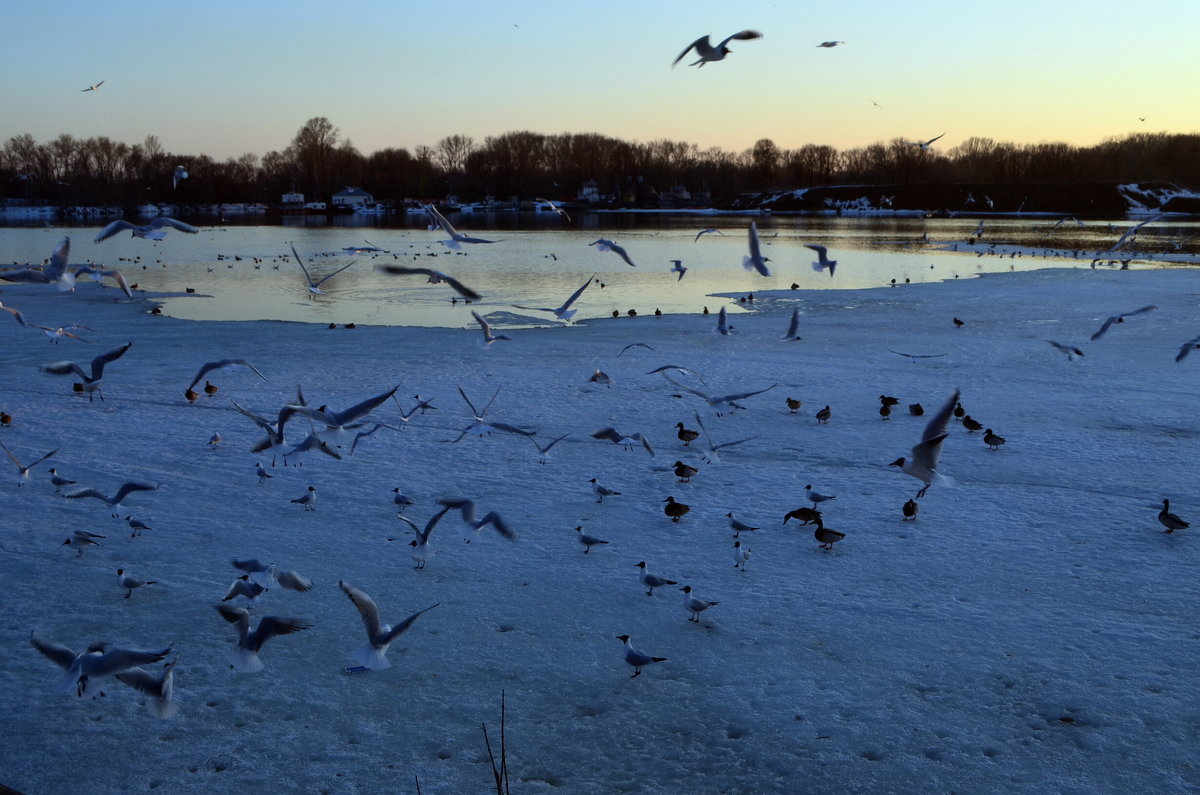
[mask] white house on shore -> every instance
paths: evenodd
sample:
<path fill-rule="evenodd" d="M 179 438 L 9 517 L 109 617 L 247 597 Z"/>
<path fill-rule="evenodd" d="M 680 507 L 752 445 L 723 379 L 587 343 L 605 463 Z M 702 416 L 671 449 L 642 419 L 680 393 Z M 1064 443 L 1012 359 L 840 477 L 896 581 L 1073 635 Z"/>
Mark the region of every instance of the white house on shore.
<path fill-rule="evenodd" d="M 359 188 L 351 187 L 346 188 L 333 194 L 332 199 L 332 205 L 335 207 L 348 207 L 352 208 L 359 205 L 375 201 L 373 195 Z"/>

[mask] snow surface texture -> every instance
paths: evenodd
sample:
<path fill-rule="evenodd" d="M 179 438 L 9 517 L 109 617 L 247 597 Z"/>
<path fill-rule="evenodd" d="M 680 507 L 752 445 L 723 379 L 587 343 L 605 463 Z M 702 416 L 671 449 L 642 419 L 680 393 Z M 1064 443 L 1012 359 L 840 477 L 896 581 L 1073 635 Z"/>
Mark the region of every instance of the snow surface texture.
<path fill-rule="evenodd" d="M 183 321 L 149 314 L 152 301 L 30 285 L 4 287 L 3 300 L 35 323 L 84 322 L 95 342 L 56 344 L 1 317 L 0 408 L 13 416 L 0 438 L 24 463 L 56 449 L 18 488 L 12 466 L 0 470 L 5 620 L 0 624 L 0 693 L 6 703 L 0 782 L 26 792 L 486 792 L 492 788 L 480 722 L 497 742 L 501 690 L 507 697 L 507 747 L 514 792 L 1125 791 L 1195 790 L 1200 679 L 1196 676 L 1200 543 L 1191 529 L 1165 535 L 1156 518 L 1162 499 L 1194 526 L 1199 515 L 1196 402 L 1200 351 L 1176 364 L 1174 354 L 1199 332 L 1200 271 L 1045 270 L 889 290 L 760 293 L 728 337 L 713 333 L 715 316 L 639 317 L 594 321 L 573 329 L 512 330 L 513 339 L 481 350 L 474 330 Z M 413 416 L 404 432 L 375 432 L 341 460 L 311 453 L 287 468 L 247 449 L 263 436 L 226 398 L 270 417 L 302 387 L 310 405 L 340 410 L 399 384 L 397 398 L 407 410 L 418 394 L 438 409 Z M 29 645 L 29 632 L 78 650 L 99 639 L 138 649 L 174 647 L 177 715 L 156 720 L 145 707 L 148 697 L 109 678 L 104 699 L 54 691 L 63 673 Z M 254 557 L 312 579 L 311 592 L 273 587 L 251 608 L 255 624 L 265 614 L 313 620 L 310 630 L 272 639 L 262 649 L 263 672 L 240 675 L 229 668 L 237 631 L 212 609 L 238 574 L 229 559 Z M 909 451 L 927 418 L 958 387 L 967 413 L 1008 440 L 997 452 L 951 421 L 941 463 L 954 488 L 934 484 L 909 523 L 900 508 L 922 485 L 887 463 Z M 395 518 L 392 488 L 417 502 L 404 514 L 421 526 L 453 492 L 476 499 L 481 514 L 495 509 L 520 537 L 513 543 L 488 529 L 473 538 L 454 512 L 440 521 L 429 544 L 437 554 L 416 571 L 410 556 L 412 531 Z M 338 580 L 361 587 L 391 623 L 440 601 L 392 646 L 389 670 L 343 675 L 365 641 L 362 622 Z M 82 361 L 132 340 L 133 348 L 104 371 L 104 402 L 71 393 L 70 379 L 41 373 L 37 365 L 66 358 Z M 499 389 L 487 420 L 538 429 L 536 441 L 568 433 L 544 466 L 527 438 L 504 432 L 449 442 L 473 421 L 455 386 L 480 406 Z M 701 374 L 710 395 L 778 386 L 718 419 L 701 399 L 646 371 L 681 364 Z M 126 479 L 164 483 L 114 508 L 55 495 L 47 469 L 110 494 Z M 827 525 L 847 534 L 824 552 L 808 528 L 781 519 L 806 503 L 804 485 L 837 497 L 822 505 Z M 189 405 L 182 395 L 201 363 L 245 358 L 269 381 L 240 366 L 207 376 L 221 391 Z M 675 423 L 695 428 L 694 411 L 718 443 L 758 435 L 705 464 L 704 445 L 675 439 Z M 627 450 L 589 434 L 607 426 L 649 437 L 658 456 Z M 632 679 L 617 636 L 667 659 Z M 728 513 L 759 529 L 739 539 L 754 551 L 743 572 L 735 569 Z M 108 537 L 78 557 L 62 543 L 76 529 Z M 678 588 L 691 584 L 695 597 L 718 602 L 696 625 Z M 1108 316 L 1153 303 L 1159 308 L 1088 338 Z M 677 582 L 647 597 L 636 564 Z M 126 599 L 113 574 L 157 580 Z M 667 495 L 692 506 L 677 525 L 662 513 Z M 793 308 L 801 308 L 800 341 L 780 341 Z M 368 419 L 399 425 L 399 409 L 390 401 Z M 321 495 L 314 512 L 291 503 L 315 484 Z M 1080 346 L 1087 355 L 1071 361 L 1044 339 Z M 623 493 L 597 504 L 589 478 Z M 608 543 L 585 555 L 575 527 Z M 676 459 L 700 469 L 681 484 L 670 469 Z M 901 403 L 881 422 L 878 395 L 895 395 Z M 294 417 L 288 433 L 299 442 L 309 421 Z M 611 375 L 612 387 L 588 382 L 596 367 Z M 254 464 L 263 461 L 273 476 L 261 485 Z M 131 538 L 124 515 L 147 523 Z M 906 405 L 922 403 L 926 418 L 910 417 Z M 818 425 L 815 412 L 832 406 L 832 420 Z"/>

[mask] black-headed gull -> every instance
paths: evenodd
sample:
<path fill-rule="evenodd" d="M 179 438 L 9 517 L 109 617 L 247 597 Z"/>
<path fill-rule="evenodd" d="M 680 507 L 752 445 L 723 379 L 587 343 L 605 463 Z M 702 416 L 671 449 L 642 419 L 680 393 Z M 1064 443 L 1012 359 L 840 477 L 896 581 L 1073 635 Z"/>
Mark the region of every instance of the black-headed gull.
<path fill-rule="evenodd" d="M 17 468 L 21 480 L 18 485 L 22 485 L 21 481 L 28 480 L 30 476 L 30 471 L 33 467 L 51 457 L 58 451 L 53 450 L 27 465 L 23 465 L 9 449 L 1 442 L 0 447 Z"/>
<path fill-rule="evenodd" d="M 752 30 L 743 30 L 727 37 L 714 48 L 711 44 L 709 35 L 702 36 L 689 45 L 672 63 L 672 69 L 690 52 L 694 49 L 699 57 L 698 60 L 688 65 L 701 67 L 706 63 L 723 60 L 727 54 L 731 52 L 726 45 L 733 40 L 753 40 L 763 37 L 760 32 Z"/>
<path fill-rule="evenodd" d="M 677 582 L 656 575 L 650 572 L 644 560 L 635 565 L 640 569 L 639 576 L 639 581 L 648 588 L 647 595 L 652 597 L 654 588 L 669 585 L 676 585 Z"/>
<path fill-rule="evenodd" d="M 621 257 L 626 263 L 632 267 L 636 267 L 636 265 L 632 260 L 627 252 L 623 247 L 608 239 L 601 238 L 589 244 L 591 246 L 596 246 L 598 251 L 611 251 Z"/>
<path fill-rule="evenodd" d="M 354 651 L 353 658 L 363 667 L 372 670 L 382 670 L 390 667 L 386 655 L 390 646 L 398 637 L 406 632 L 421 615 L 437 606 L 437 603 L 412 614 L 395 626 L 381 623 L 376 603 L 365 592 L 343 581 L 339 581 L 339 586 L 358 610 L 367 631 L 369 647 Z"/>
<path fill-rule="evenodd" d="M 139 481 L 130 481 L 122 484 L 113 496 L 108 496 L 93 488 L 85 488 L 68 493 L 64 496 L 69 499 L 88 498 L 94 498 L 102 500 L 111 507 L 121 504 L 126 497 L 135 492 L 157 490 L 160 485 Z"/>
<path fill-rule="evenodd" d="M 685 610 L 689 613 L 689 620 L 694 621 L 698 623 L 700 621 L 699 614 L 708 609 L 719 604 L 719 602 L 700 599 L 692 595 L 692 587 L 690 585 L 680 588 L 684 595 L 683 601 Z"/>
<path fill-rule="evenodd" d="M 258 655 L 265 642 L 271 638 L 309 629 L 314 625 L 307 620 L 272 616 L 264 616 L 254 630 L 250 630 L 250 614 L 248 610 L 218 603 L 216 610 L 228 622 L 237 626 L 239 637 L 237 650 L 231 660 L 231 667 L 240 672 L 247 673 L 260 672 L 264 667 Z"/>
<path fill-rule="evenodd" d="M 832 279 L 837 265 L 837 260 L 830 260 L 827 255 L 827 247 L 817 244 L 806 244 L 806 247 L 817 252 L 818 260 L 812 263 L 813 270 L 819 273 L 827 268 Z"/>
<path fill-rule="evenodd" d="M 615 638 L 624 642 L 624 660 L 636 669 L 630 678 L 634 678 L 640 675 L 642 668 L 653 663 L 665 661 L 669 658 L 651 656 L 639 652 L 633 648 L 629 635 L 622 635 Z"/>
<path fill-rule="evenodd" d="M 756 270 L 761 276 L 771 276 L 765 263 L 770 260 L 762 255 L 756 222 L 752 222 L 749 228 L 748 235 L 749 254 L 743 257 L 743 267 L 747 270 Z"/>
<path fill-rule="evenodd" d="M 85 265 L 76 268 L 73 275 L 76 280 L 83 276 L 91 276 L 93 280 L 102 287 L 106 287 L 102 280 L 105 277 L 113 278 L 117 283 L 120 289 L 127 297 L 132 298 L 133 296 L 130 286 L 121 272 L 117 270 L 100 268 L 90 265 Z"/>
<path fill-rule="evenodd" d="M 325 283 L 356 263 L 356 260 L 323 277 L 315 282 L 292 243 L 291 249 L 305 276 L 307 283 L 307 289 L 310 296 L 322 295 L 327 293 L 320 287 Z"/>
<path fill-rule="evenodd" d="M 432 284 L 444 283 L 448 285 L 465 298 L 469 300 L 476 300 L 480 298 L 479 294 L 443 272 L 427 268 L 411 267 L 392 265 L 378 265 L 377 270 L 394 275 L 401 275 L 418 274 L 427 276 L 427 283 Z"/>
<path fill-rule="evenodd" d="M 44 641 L 31 634 L 30 643 L 42 654 L 68 672 L 58 687 L 58 692 L 66 694 L 74 690 L 81 697 L 91 695 L 95 679 L 105 676 L 110 676 L 127 671 L 135 667 L 160 661 L 170 653 L 170 647 L 154 651 L 141 651 L 117 648 L 109 649 L 106 643 L 94 643 L 80 655 L 60 644 Z"/>
<path fill-rule="evenodd" d="M 888 465 L 898 467 L 905 473 L 923 482 L 925 486 L 915 495 L 918 500 L 934 482 L 949 485 L 952 481 L 940 473 L 938 469 L 943 443 L 947 436 L 947 428 L 949 420 L 960 397 L 960 391 L 956 389 L 948 401 L 937 411 L 926 425 L 920 442 L 912 447 L 910 456 L 899 458 Z"/>
<path fill-rule="evenodd" d="M 67 236 L 53 249 L 49 262 L 43 267 L 28 267 L 4 271 L 0 271 L 0 280 L 23 283 L 48 284 L 57 284 L 60 291 L 74 290 L 75 276 L 67 269 L 70 250 L 70 240 Z"/>
<path fill-rule="evenodd" d="M 932 144 L 945 135 L 945 132 L 935 137 L 924 141 L 904 141 L 905 144 L 919 147 L 923 152 L 928 150 Z"/>
<path fill-rule="evenodd" d="M 152 674 L 139 667 L 134 668 L 115 675 L 119 681 L 152 697 L 146 706 L 154 716 L 163 719 L 171 717 L 177 711 L 173 697 L 173 669 L 178 662 L 177 658 L 164 664 L 162 672 L 157 675 Z"/>
<path fill-rule="evenodd" d="M 82 380 L 82 387 L 78 390 L 86 393 L 91 401 L 93 392 L 99 393 L 103 401 L 104 397 L 100 387 L 106 365 L 120 358 L 132 346 L 131 342 L 96 357 L 90 362 L 90 373 L 86 373 L 77 363 L 70 361 L 62 361 L 45 364 L 39 367 L 40 371 L 57 375 L 77 374 Z"/>
<path fill-rule="evenodd" d="M 235 365 L 242 366 L 248 368 L 265 381 L 268 380 L 256 367 L 249 362 L 243 359 L 224 359 L 205 363 L 201 367 L 187 388 L 191 389 L 208 373 L 217 369 Z"/>
<path fill-rule="evenodd" d="M 1144 313 L 1157 309 L 1157 305 L 1148 305 L 1138 309 L 1128 312 L 1108 317 L 1097 331 L 1091 336 L 1090 340 L 1094 342 L 1102 337 L 1114 323 L 1125 323 L 1125 318 Z"/>
<path fill-rule="evenodd" d="M 571 222 L 571 218 L 564 209 L 553 201 L 543 198 L 535 198 L 535 201 L 542 203 L 549 207 L 551 211 L 561 216 L 569 223 Z"/>
<path fill-rule="evenodd" d="M 451 250 L 459 250 L 462 243 L 473 244 L 489 244 L 495 241 L 472 237 L 458 231 L 449 222 L 433 205 L 427 205 L 426 209 L 435 219 L 437 224 L 443 231 L 451 236 L 451 240 L 439 241 Z"/>
<path fill-rule="evenodd" d="M 589 554 L 591 546 L 606 545 L 610 543 L 609 541 L 600 539 L 583 532 L 582 525 L 575 528 L 579 542 L 584 546 L 584 554 Z"/>
<path fill-rule="evenodd" d="M 538 311 L 544 311 L 553 313 L 558 320 L 570 321 L 578 310 L 571 308 L 574 303 L 591 284 L 596 274 L 593 274 L 577 289 L 572 294 L 566 301 L 557 308 L 541 307 L 533 307 L 517 305 L 517 308 Z"/>
<path fill-rule="evenodd" d="M 102 242 L 123 231 L 130 230 L 133 237 L 154 240 L 163 240 L 170 229 L 174 229 L 189 234 L 197 234 L 199 230 L 195 227 L 167 216 L 159 216 L 147 224 L 139 226 L 123 219 L 119 219 L 108 224 L 97 236 L 93 242 L 97 243 Z"/>

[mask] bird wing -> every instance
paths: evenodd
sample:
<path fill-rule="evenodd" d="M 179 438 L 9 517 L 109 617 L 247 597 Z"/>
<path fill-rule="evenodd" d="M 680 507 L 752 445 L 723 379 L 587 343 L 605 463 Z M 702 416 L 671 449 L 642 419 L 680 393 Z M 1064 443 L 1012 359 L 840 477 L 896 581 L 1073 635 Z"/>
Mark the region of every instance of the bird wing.
<path fill-rule="evenodd" d="M 608 440 L 614 443 L 620 443 L 622 439 L 627 438 L 622 434 L 611 427 L 607 427 L 590 434 L 594 438 Z"/>
<path fill-rule="evenodd" d="M 1192 350 L 1200 346 L 1200 336 L 1197 337 L 1185 343 L 1181 346 L 1175 359 L 1175 362 L 1181 362 L 1190 352 Z"/>
<path fill-rule="evenodd" d="M 397 625 L 393 627 L 387 635 L 380 639 L 382 643 L 390 643 L 409 629 L 416 620 L 424 613 L 440 605 L 440 603 L 436 603 L 411 615 Z"/>
<path fill-rule="evenodd" d="M 167 216 L 158 216 L 147 225 L 151 229 L 160 229 L 164 227 L 169 227 L 185 233 L 194 234 L 198 233 L 198 229 L 188 224 Z"/>
<path fill-rule="evenodd" d="M 318 287 L 327 281 L 331 279 L 357 262 L 357 259 L 330 274 L 321 278 L 314 286 Z"/>
<path fill-rule="evenodd" d="M 610 243 L 610 249 L 619 255 L 626 263 L 632 267 L 637 267 L 623 247 L 614 243 Z"/>
<path fill-rule="evenodd" d="M 78 655 L 66 647 L 56 643 L 44 641 L 31 634 L 30 642 L 38 651 L 64 669 L 69 669 Z"/>
<path fill-rule="evenodd" d="M 228 622 L 236 625 L 239 632 L 240 639 L 244 640 L 248 634 L 249 628 L 249 613 L 246 609 L 223 604 L 218 604 L 216 609 L 221 616 Z"/>
<path fill-rule="evenodd" d="M 927 424 L 923 432 L 921 442 L 929 442 L 936 438 L 945 436 L 949 420 L 960 398 L 960 390 L 956 389 L 949 399 L 932 417 Z M 916 448 L 914 448 L 914 455 L 916 455 Z"/>
<path fill-rule="evenodd" d="M 241 645 L 245 648 L 257 652 L 267 640 L 275 637 L 309 629 L 313 626 L 312 622 L 301 619 L 270 616 L 264 616 L 260 621 L 256 629 L 251 633 L 247 634 Z"/>
<path fill-rule="evenodd" d="M 398 384 L 389 391 L 362 401 L 341 412 L 332 415 L 336 421 L 336 425 L 343 426 L 363 417 L 390 398 L 398 388 Z"/>
<path fill-rule="evenodd" d="M 352 602 L 360 614 L 365 625 L 369 640 L 373 645 L 377 642 L 381 627 L 377 605 L 370 596 L 356 587 L 340 580 L 338 585 Z"/>
<path fill-rule="evenodd" d="M 71 499 L 80 498 L 85 498 L 89 497 L 101 499 L 107 501 L 108 497 L 96 489 L 92 488 L 85 488 L 64 494 L 65 498 Z"/>
<path fill-rule="evenodd" d="M 536 434 L 536 430 L 527 430 L 502 422 L 485 422 L 484 424 L 496 430 L 531 437 Z"/>
<path fill-rule="evenodd" d="M 465 298 L 472 300 L 476 300 L 480 298 L 479 294 L 467 287 L 457 280 L 441 272 L 425 268 L 414 268 L 392 265 L 381 265 L 377 268 L 392 275 L 420 274 L 428 276 L 436 275 L 440 280 L 448 284 L 461 295 Z"/>
<path fill-rule="evenodd" d="M 541 454 L 546 454 L 559 442 L 571 434 L 567 433 L 553 440 L 544 446 L 539 446 L 532 436 L 533 435 L 527 436 Z"/>
<path fill-rule="evenodd" d="M 827 248 L 824 246 L 816 244 L 806 244 L 807 247 L 817 252 L 820 263 L 825 265 L 828 261 L 827 256 Z"/>
<path fill-rule="evenodd" d="M 101 242 L 125 230 L 133 230 L 137 228 L 135 225 L 123 219 L 118 219 L 105 226 L 94 240 L 95 244 Z"/>
<path fill-rule="evenodd" d="M 624 346 L 618 354 L 618 358 L 622 355 L 627 351 L 633 348 L 638 347 L 642 347 L 646 348 L 650 350 L 654 350 L 652 347 L 646 344 L 638 342 L 634 342 Z"/>
<path fill-rule="evenodd" d="M 368 431 L 361 431 L 357 433 L 352 443 L 350 453 L 352 456 L 358 443 L 362 438 L 371 436 L 382 428 L 387 428 L 398 431 L 402 429 L 384 423 L 377 423 Z"/>
<path fill-rule="evenodd" d="M 473 528 L 477 531 L 490 524 L 505 538 L 509 540 L 516 540 L 516 533 L 507 524 L 497 512 L 491 511 L 480 520 L 472 523 Z"/>
<path fill-rule="evenodd" d="M 161 661 L 170 653 L 171 647 L 155 651 L 142 651 L 126 649 L 114 649 L 98 656 L 88 655 L 84 657 L 83 673 L 92 676 L 101 676 L 115 674 L 142 665 L 146 665 Z"/>
<path fill-rule="evenodd" d="M 476 312 L 472 309 L 472 314 L 474 318 L 480 325 L 485 339 L 491 338 L 493 337 L 490 325 Z"/>
<path fill-rule="evenodd" d="M 432 205 L 428 205 L 427 208 L 431 215 L 433 215 L 439 226 L 448 234 L 453 238 L 457 239 L 462 236 L 445 217 Z"/>
<path fill-rule="evenodd" d="M 947 133 L 943 133 L 925 142 L 924 146 L 928 146 L 935 142 L 945 135 Z"/>
<path fill-rule="evenodd" d="M 596 275 L 594 273 L 557 309 L 551 310 L 557 314 L 565 313 L 570 307 L 591 284 Z"/>
<path fill-rule="evenodd" d="M 279 573 L 276 578 L 280 586 L 287 589 L 299 592 L 309 592 L 312 588 L 312 582 L 307 578 L 294 571 L 289 570 Z"/>
<path fill-rule="evenodd" d="M 69 361 L 61 361 L 40 365 L 39 370 L 46 373 L 62 375 L 73 373 L 77 374 L 80 378 L 87 379 L 87 375 L 77 363 Z"/>
<path fill-rule="evenodd" d="M 1110 326 L 1117 322 L 1120 316 L 1111 316 L 1106 319 L 1102 325 L 1089 339 L 1094 342 L 1100 338 L 1106 333 Z"/>
<path fill-rule="evenodd" d="M 457 496 L 443 496 L 438 499 L 439 504 L 444 506 L 451 510 L 455 509 L 459 510 L 463 521 L 468 524 L 473 524 L 476 522 L 474 501 L 468 498 Z"/>
<path fill-rule="evenodd" d="M 313 282 L 312 278 L 302 260 L 296 250 L 294 244 L 290 244 L 292 252 L 300 266 L 310 286 L 316 286 Z"/>
<path fill-rule="evenodd" d="M 18 466 L 24 471 L 30 470 L 36 465 L 46 460 L 55 454 L 58 450 L 52 450 L 27 466 L 23 467 L 22 468 L 18 462 Z M 16 460 L 9 452 L 9 457 L 15 461 Z M 5 450 L 8 452 L 6 447 Z"/>
<path fill-rule="evenodd" d="M 136 667 L 117 674 L 114 676 L 124 684 L 151 696 L 162 697 L 163 678 L 149 673 L 140 667 Z"/>
<path fill-rule="evenodd" d="M 158 485 L 146 482 L 130 481 L 121 485 L 110 504 L 116 505 L 122 502 L 125 497 L 134 492 L 141 491 L 158 490 Z"/>
<path fill-rule="evenodd" d="M 761 38 L 762 34 L 757 31 L 747 29 L 736 33 L 729 36 L 721 42 L 716 49 L 719 50 L 725 47 L 730 41 L 737 40 L 751 40 Z"/>
<path fill-rule="evenodd" d="M 699 56 L 703 57 L 711 53 L 713 49 L 709 41 L 709 36 L 706 35 L 699 38 L 685 48 L 672 63 L 672 69 L 694 48 Z"/>
<path fill-rule="evenodd" d="M 422 544 L 427 544 L 430 535 L 433 529 L 451 508 L 448 504 L 445 505 L 428 520 L 424 529 L 417 532 L 418 541 Z"/>
<path fill-rule="evenodd" d="M 247 573 L 258 573 L 267 571 L 269 567 L 256 559 L 232 559 L 231 562 L 234 567 Z"/>
<path fill-rule="evenodd" d="M 779 384 L 774 384 L 766 388 L 754 391 L 728 395 L 717 398 L 709 398 L 710 405 L 714 405 L 717 403 L 729 403 L 760 394 L 776 387 Z"/>
<path fill-rule="evenodd" d="M 91 381 L 96 381 L 102 378 L 105 365 L 114 361 L 122 357 L 131 346 L 133 342 L 129 342 L 119 348 L 109 351 L 94 358 L 91 362 Z"/>

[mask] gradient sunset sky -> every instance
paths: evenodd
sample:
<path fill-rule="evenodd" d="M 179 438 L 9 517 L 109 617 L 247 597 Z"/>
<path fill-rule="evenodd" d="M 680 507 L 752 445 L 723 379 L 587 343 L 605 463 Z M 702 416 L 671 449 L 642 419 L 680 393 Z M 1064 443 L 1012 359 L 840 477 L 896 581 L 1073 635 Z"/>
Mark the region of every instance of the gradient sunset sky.
<path fill-rule="evenodd" d="M 0 142 L 25 132 L 44 143 L 65 132 L 80 138 L 104 136 L 133 145 L 153 133 L 169 153 L 225 157 L 284 149 L 307 119 L 325 115 L 364 155 L 389 146 L 412 148 L 455 134 L 482 138 L 519 129 L 544 133 L 595 132 L 630 141 L 667 139 L 740 152 L 764 137 L 787 149 L 814 142 L 844 149 L 899 137 L 915 141 L 947 133 L 937 146 L 948 149 L 973 136 L 1023 143 L 1057 140 L 1084 146 L 1133 132 L 1199 132 L 1200 4 L 1192 0 L 1053 0 L 770 2 L 623 0 L 604 2 L 322 2 L 89 3 L 56 1 L 5 5 L 4 81 L 0 81 Z M 714 42 L 748 27 L 764 34 L 758 41 L 733 41 L 728 59 L 702 68 L 670 67 L 681 50 L 698 37 L 710 33 Z M 846 42 L 833 50 L 815 46 L 826 39 Z M 103 79 L 99 92 L 80 91 Z"/>

